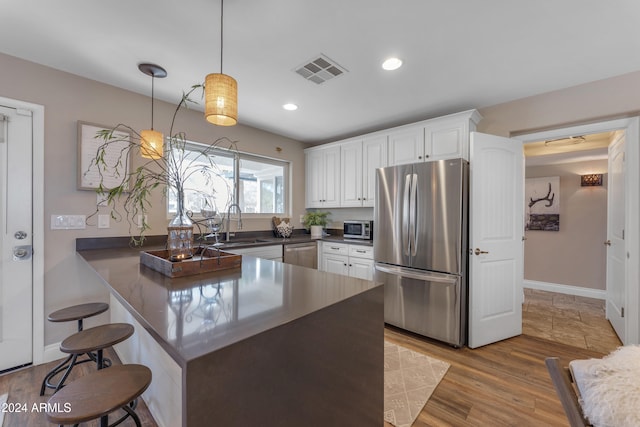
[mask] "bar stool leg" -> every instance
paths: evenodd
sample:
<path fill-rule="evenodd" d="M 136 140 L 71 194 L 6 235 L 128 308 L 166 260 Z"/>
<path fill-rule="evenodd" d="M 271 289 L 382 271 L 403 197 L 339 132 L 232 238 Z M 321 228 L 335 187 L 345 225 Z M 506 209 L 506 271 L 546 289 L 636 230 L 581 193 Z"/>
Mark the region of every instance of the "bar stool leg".
<path fill-rule="evenodd" d="M 43 380 L 40 392 L 40 396 L 43 396 L 45 391 L 46 387 L 55 388 L 56 386 L 50 383 L 51 379 L 56 375 L 61 372 L 66 368 L 67 368 L 66 364 L 70 362 L 74 355 L 69 355 L 65 360 L 60 363 L 47 374 Z"/>
<path fill-rule="evenodd" d="M 54 393 L 60 390 L 64 384 L 72 369 L 76 362 L 78 355 L 79 354 L 74 354 L 73 353 L 71 362 L 68 367 L 60 381 L 56 387 Z"/>

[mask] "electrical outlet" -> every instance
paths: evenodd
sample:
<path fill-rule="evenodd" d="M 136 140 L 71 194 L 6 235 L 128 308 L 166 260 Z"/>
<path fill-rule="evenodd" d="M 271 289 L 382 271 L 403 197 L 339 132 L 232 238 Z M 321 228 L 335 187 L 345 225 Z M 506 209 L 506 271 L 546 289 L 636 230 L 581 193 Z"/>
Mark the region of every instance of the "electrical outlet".
<path fill-rule="evenodd" d="M 304 215 L 302 215 L 304 214 L 300 215 L 300 220 L 299 218 L 300 223 L 303 223 L 304 221 Z"/>

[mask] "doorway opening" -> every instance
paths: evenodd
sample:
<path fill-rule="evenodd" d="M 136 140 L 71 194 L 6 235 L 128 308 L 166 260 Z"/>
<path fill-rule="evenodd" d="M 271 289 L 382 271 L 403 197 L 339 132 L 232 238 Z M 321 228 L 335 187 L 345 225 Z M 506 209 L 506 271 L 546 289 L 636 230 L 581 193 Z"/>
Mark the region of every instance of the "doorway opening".
<path fill-rule="evenodd" d="M 603 144 L 607 146 L 622 135 L 626 140 L 624 157 L 625 161 L 624 168 L 622 197 L 624 201 L 623 216 L 625 238 L 622 244 L 627 255 L 621 275 L 622 289 L 611 289 L 610 284 L 604 293 L 607 304 L 607 317 L 614 324 L 612 317 L 615 313 L 610 312 L 610 301 L 616 297 L 615 292 L 621 300 L 626 312 L 618 320 L 622 328 L 615 327 L 623 344 L 637 343 L 639 326 L 638 307 L 638 299 L 639 291 L 637 262 L 628 262 L 630 254 L 638 254 L 637 250 L 640 238 L 638 219 L 638 200 L 640 199 L 637 186 L 640 164 L 638 128 L 639 118 L 634 118 L 615 120 L 527 134 L 518 135 L 517 138 L 523 141 L 526 151 L 528 143 L 534 148 L 536 143 L 541 146 L 546 141 L 558 141 L 558 145 L 564 144 L 569 145 L 581 145 L 572 140 L 578 136 L 597 135 L 605 138 Z M 583 251 L 575 250 L 570 256 L 579 261 Z M 576 286 L 569 286 L 563 290 L 556 288 L 555 292 L 577 291 Z M 605 249 L 604 243 L 610 239 L 608 235 L 600 244 L 600 250 Z M 586 296 L 602 297 L 602 292 L 589 295 L 589 288 Z M 594 230 L 585 230 L 584 233 L 592 233 Z M 594 156 L 603 157 L 601 153 Z M 611 202 L 607 203 L 611 210 Z M 581 292 L 585 292 L 585 288 L 581 288 Z M 606 281 L 611 282 L 610 276 Z"/>

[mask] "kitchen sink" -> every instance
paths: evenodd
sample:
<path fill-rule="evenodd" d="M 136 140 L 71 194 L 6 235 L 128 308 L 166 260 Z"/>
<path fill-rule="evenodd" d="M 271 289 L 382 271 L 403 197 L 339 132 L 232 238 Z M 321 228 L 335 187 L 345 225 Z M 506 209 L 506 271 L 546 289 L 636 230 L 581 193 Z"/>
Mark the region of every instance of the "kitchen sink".
<path fill-rule="evenodd" d="M 255 244 L 268 243 L 272 242 L 272 240 L 264 239 L 244 239 L 240 240 L 221 241 L 222 244 L 223 242 L 222 248 L 236 246 L 245 246 Z"/>

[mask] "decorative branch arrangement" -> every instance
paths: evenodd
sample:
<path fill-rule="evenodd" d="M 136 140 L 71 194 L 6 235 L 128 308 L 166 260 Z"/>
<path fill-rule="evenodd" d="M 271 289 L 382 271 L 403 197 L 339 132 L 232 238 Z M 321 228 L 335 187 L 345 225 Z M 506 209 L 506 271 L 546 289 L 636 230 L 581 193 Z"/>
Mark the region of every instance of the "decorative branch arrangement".
<path fill-rule="evenodd" d="M 98 148 L 96 154 L 88 168 L 97 167 L 101 180 L 96 192 L 104 196 L 107 204 L 111 208 L 110 215 L 116 221 L 120 221 L 124 217 L 129 221 L 129 233 L 134 245 L 141 245 L 144 240 L 144 233 L 150 228 L 146 220 L 145 214 L 151 207 L 150 198 L 154 190 L 162 186 L 163 196 L 167 198 L 169 190 L 175 192 L 177 199 L 177 216 L 185 216 L 184 205 L 185 190 L 201 193 L 205 201 L 211 200 L 216 191 L 213 185 L 213 178 L 222 176 L 222 172 L 213 159 L 213 152 L 217 149 L 224 149 L 236 151 L 236 142 L 224 137 L 219 138 L 199 151 L 185 149 L 187 143 L 186 132 L 173 132 L 177 115 L 180 109 L 197 103 L 190 98 L 197 89 L 204 89 L 203 84 L 192 86 L 188 92 L 184 93 L 173 114 L 169 135 L 165 144 L 164 157 L 161 153 L 162 146 L 156 153 L 148 152 L 149 147 L 144 148 L 152 159 L 146 159 L 145 163 L 135 169 L 129 168 L 130 152 L 137 153 L 142 149 L 142 137 L 136 130 L 126 124 L 119 124 L 112 129 L 105 129 L 98 131 L 95 137 L 104 141 Z M 105 158 L 108 148 L 123 141 L 118 131 L 130 131 L 132 136 L 127 145 L 120 149 L 116 164 L 124 167 L 119 169 L 127 171 L 119 176 L 119 184 L 111 188 L 106 188 L 103 184 L 103 177 L 112 166 L 108 165 Z M 185 188 L 185 184 L 196 174 L 202 175 L 211 191 L 206 193 L 194 188 Z M 142 219 L 136 238 L 131 231 L 139 215 Z M 124 214 L 119 211 L 118 202 L 122 199 Z M 98 205 L 89 218 L 98 214 Z"/>

